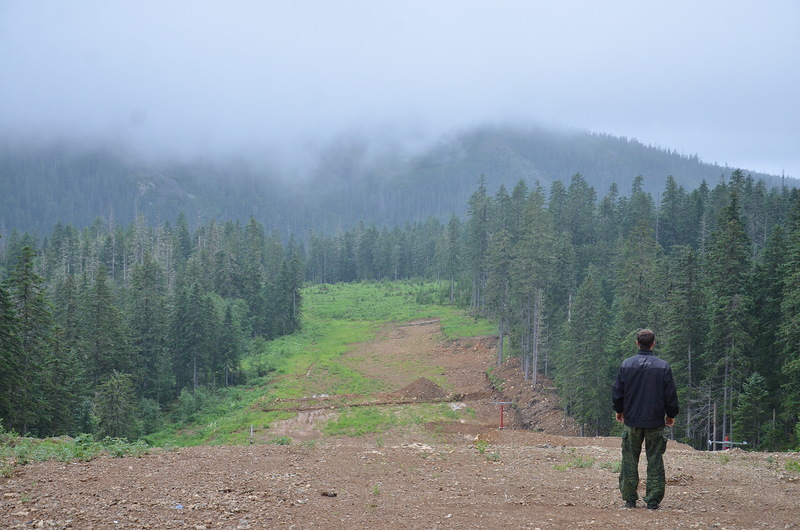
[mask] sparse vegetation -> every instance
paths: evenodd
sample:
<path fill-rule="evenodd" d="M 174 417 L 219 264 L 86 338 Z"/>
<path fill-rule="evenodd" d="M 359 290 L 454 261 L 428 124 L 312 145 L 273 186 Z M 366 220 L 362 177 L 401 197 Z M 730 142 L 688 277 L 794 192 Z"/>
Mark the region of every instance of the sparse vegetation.
<path fill-rule="evenodd" d="M 494 370 L 495 366 L 492 366 L 487 369 L 486 373 L 489 380 L 493 388 L 498 391 L 502 390 L 504 384 L 504 380 L 494 374 Z"/>
<path fill-rule="evenodd" d="M 0 476 L 9 477 L 13 475 L 15 466 L 27 464 L 33 462 L 53 460 L 62 462 L 83 461 L 89 461 L 101 455 L 106 455 L 116 458 L 129 457 L 141 457 L 149 452 L 150 447 L 142 441 L 129 442 L 128 439 L 107 437 L 98 441 L 91 435 L 81 435 L 75 438 L 65 437 L 42 439 L 37 439 L 20 436 L 13 432 L 1 431 L 0 436 Z"/>
<path fill-rule="evenodd" d="M 600 468 L 602 469 L 606 469 L 615 473 L 619 473 L 621 468 L 621 462 L 617 461 L 618 462 L 608 462 L 600 464 Z"/>
<path fill-rule="evenodd" d="M 569 458 L 565 463 L 553 466 L 557 471 L 565 471 L 571 468 L 592 468 L 595 462 L 595 459 L 582 455 L 576 454 L 574 448 L 571 448 L 569 452 Z"/>
<path fill-rule="evenodd" d="M 337 418 L 328 422 L 322 429 L 324 434 L 335 436 L 362 436 L 366 434 L 382 432 L 397 423 L 396 417 L 392 414 L 385 411 L 377 407 L 359 407 L 342 410 Z"/>

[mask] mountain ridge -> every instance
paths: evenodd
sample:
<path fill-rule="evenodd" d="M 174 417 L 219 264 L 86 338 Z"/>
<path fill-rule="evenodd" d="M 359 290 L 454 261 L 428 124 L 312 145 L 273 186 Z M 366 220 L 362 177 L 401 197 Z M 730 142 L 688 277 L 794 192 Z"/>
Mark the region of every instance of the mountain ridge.
<path fill-rule="evenodd" d="M 311 231 L 329 233 L 365 222 L 389 227 L 436 217 L 442 220 L 466 213 L 466 201 L 483 177 L 491 194 L 502 186 L 510 189 L 522 179 L 529 187 L 538 183 L 547 189 L 557 180 L 565 183 L 579 172 L 601 198 L 613 183 L 624 196 L 637 176 L 644 177 L 644 189 L 658 195 L 669 175 L 689 191 L 704 181 L 711 186 L 733 169 L 703 162 L 696 154 L 688 155 L 641 143 L 634 139 L 584 131 L 558 131 L 539 127 L 483 126 L 448 135 L 427 146 L 411 150 L 398 145 L 379 145 L 365 137 L 342 138 L 308 154 L 304 171 L 281 170 L 271 165 L 240 159 L 158 160 L 132 154 L 124 149 L 98 145 L 87 148 L 65 142 L 20 147 L 20 143 L 4 142 L 0 154 L 0 234 L 15 230 L 46 235 L 58 221 L 85 228 L 98 218 L 126 225 L 141 215 L 150 223 L 172 222 L 182 211 L 193 224 L 210 220 L 246 220 L 250 216 L 286 237 L 293 234 L 303 237 Z M 783 185 L 786 181 L 779 176 L 750 172 L 755 180 L 764 180 L 768 188 Z"/>

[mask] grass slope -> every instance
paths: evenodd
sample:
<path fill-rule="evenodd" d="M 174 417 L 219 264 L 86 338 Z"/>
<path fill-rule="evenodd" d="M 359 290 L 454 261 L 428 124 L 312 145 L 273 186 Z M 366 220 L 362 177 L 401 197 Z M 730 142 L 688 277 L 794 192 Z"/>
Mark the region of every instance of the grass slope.
<path fill-rule="evenodd" d="M 317 394 L 368 394 L 386 390 L 380 381 L 371 379 L 340 359 L 355 344 L 372 340 L 385 323 L 439 319 L 444 336 L 451 339 L 490 334 L 494 327 L 484 320 L 478 320 L 455 307 L 434 302 L 446 298 L 446 286 L 433 283 L 382 282 L 376 283 L 317 285 L 306 288 L 303 293 L 303 324 L 300 332 L 269 342 L 256 339 L 242 365 L 251 385 L 211 391 L 203 389 L 183 394 L 173 414 L 175 421 L 146 439 L 151 445 L 176 446 L 249 443 L 251 429 L 262 433 L 274 422 L 292 417 L 295 413 L 280 411 L 263 411 L 259 405 L 279 399 L 308 397 Z M 380 410 L 370 407 L 346 411 L 324 428 L 324 433 L 356 435 L 382 429 L 402 421 L 417 422 L 434 417 L 449 418 L 453 413 L 447 406 L 421 405 L 412 410 L 400 411 Z M 421 376 L 426 376 L 435 367 L 417 366 Z M 278 438 L 275 443 L 286 443 L 285 438 Z"/>

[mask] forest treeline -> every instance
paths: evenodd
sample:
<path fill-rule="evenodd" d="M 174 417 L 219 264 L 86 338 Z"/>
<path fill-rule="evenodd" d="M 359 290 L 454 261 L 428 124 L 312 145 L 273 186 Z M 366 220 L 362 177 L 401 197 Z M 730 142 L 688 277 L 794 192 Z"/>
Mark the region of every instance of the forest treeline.
<path fill-rule="evenodd" d="M 555 380 L 565 409 L 583 424 L 586 434 L 609 434 L 614 428 L 609 393 L 618 364 L 635 352 L 633 336 L 638 328 L 651 327 L 657 335 L 656 353 L 671 362 L 683 405 L 674 435 L 700 448 L 710 439 L 746 441 L 753 447 L 774 449 L 797 446 L 800 388 L 800 195 L 796 188 L 772 187 L 737 170 L 711 188 L 705 183 L 688 191 L 670 176 L 655 200 L 639 176 L 625 195 L 612 183 L 603 197 L 578 173 L 565 183 L 529 187 L 524 181 L 490 194 L 483 178 L 469 199 L 463 220 L 454 214 L 446 224 L 435 217 L 391 228 L 368 222 L 333 234 L 308 232 L 297 240 L 266 233 L 254 218 L 244 227 L 235 222 L 207 223 L 191 231 L 184 218 L 152 228 L 141 218 L 125 228 L 100 220 L 82 230 L 59 224 L 46 239 L 11 233 L 2 256 L 2 389 L 0 413 L 5 426 L 42 435 L 81 432 L 134 435 L 133 426 L 142 432 L 160 407 L 195 389 L 244 383 L 238 361 L 255 343 L 295 331 L 300 323 L 300 288 L 303 282 L 325 283 L 414 279 L 440 282 L 440 302 L 459 304 L 494 320 L 502 338 L 497 361 L 519 355 L 526 379 L 538 386 L 541 374 Z"/>
<path fill-rule="evenodd" d="M 634 334 L 639 328 L 651 327 L 657 335 L 656 353 L 672 363 L 683 407 L 675 430 L 675 437 L 702 448 L 712 439 L 748 442 L 751 447 L 786 448 L 798 444 L 800 401 L 800 198 L 796 188 L 772 187 L 737 170 L 711 188 L 705 182 L 689 192 L 669 176 L 657 202 L 643 187 L 643 178 L 635 179 L 627 196 L 612 184 L 602 199 L 579 173 L 566 185 L 556 180 L 548 190 L 520 182 L 509 192 L 504 186 L 491 196 L 483 180 L 469 200 L 467 219 L 452 217 L 446 225 L 434 219 L 394 229 L 364 226 L 329 237 L 309 237 L 305 274 L 310 281 L 328 282 L 427 277 L 448 283 L 444 297 L 497 320 L 501 343 L 498 362 L 508 355 L 520 356 L 526 379 L 536 386 L 538 373 L 555 379 L 565 410 L 583 424 L 587 434 L 609 434 L 614 427 L 609 394 L 619 362 L 635 353 Z"/>
<path fill-rule="evenodd" d="M 86 433 L 134 439 L 153 431 L 159 423 L 162 408 L 183 395 L 188 400 L 197 388 L 215 389 L 244 382 L 239 363 L 249 344 L 291 333 L 299 328 L 303 274 L 302 252 L 291 240 L 285 245 L 276 234 L 269 235 L 252 219 L 245 227 L 233 222 L 203 225 L 191 233 L 183 215 L 174 226 L 147 227 L 142 220 L 126 228 L 99 221 L 83 230 L 59 224 L 41 244 L 28 235 L 13 235 L 3 258 L 3 281 L 0 291 L 0 416 L 4 428 L 39 436 Z"/>

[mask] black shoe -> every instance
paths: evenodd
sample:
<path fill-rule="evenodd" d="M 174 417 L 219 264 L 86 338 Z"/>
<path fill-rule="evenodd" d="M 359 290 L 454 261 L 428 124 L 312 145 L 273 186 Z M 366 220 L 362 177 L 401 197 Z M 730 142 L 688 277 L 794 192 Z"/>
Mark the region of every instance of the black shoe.
<path fill-rule="evenodd" d="M 655 510 L 659 508 L 659 504 L 657 503 L 648 503 L 647 506 L 647 508 L 651 510 Z"/>
<path fill-rule="evenodd" d="M 636 502 L 635 500 L 633 501 L 626 501 L 625 504 L 626 508 L 635 508 L 636 506 Z"/>

